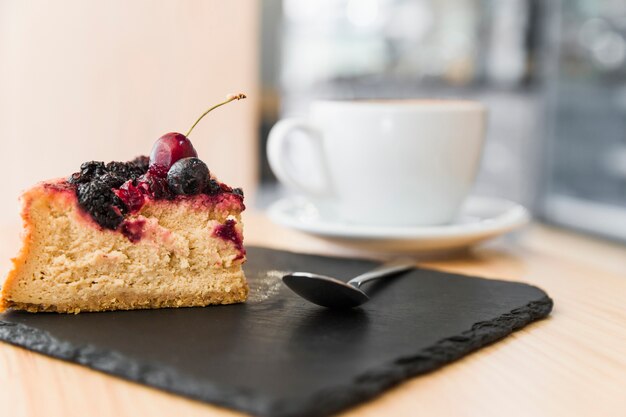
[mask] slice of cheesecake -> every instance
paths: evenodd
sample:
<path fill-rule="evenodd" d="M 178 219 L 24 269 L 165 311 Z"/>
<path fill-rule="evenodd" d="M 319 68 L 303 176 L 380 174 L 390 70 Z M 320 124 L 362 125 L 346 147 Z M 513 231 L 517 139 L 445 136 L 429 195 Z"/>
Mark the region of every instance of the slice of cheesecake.
<path fill-rule="evenodd" d="M 213 110 L 230 102 L 246 98 L 245 94 L 236 94 L 211 107 L 200 116 L 185 135 L 174 132 L 163 135 L 154 144 L 149 158 L 144 156 L 128 162 L 87 162 L 81 165 L 81 169 L 66 179 L 43 182 L 24 193 L 22 214 L 25 230 L 22 249 L 13 261 L 14 266 L 4 283 L 0 299 L 0 312 L 10 308 L 33 312 L 48 311 L 64 313 L 95 311 L 201 306 L 242 302 L 247 298 L 248 288 L 242 268 L 245 258 L 242 236 L 241 213 L 245 208 L 242 191 L 219 182 L 200 159 L 188 136 L 201 119 Z"/>
<path fill-rule="evenodd" d="M 248 289 L 242 268 L 245 257 L 240 214 L 244 209 L 242 192 L 222 184 L 213 178 L 193 194 L 174 193 L 164 176 L 148 170 L 148 158 L 144 157 L 127 163 L 110 163 L 90 162 L 82 165 L 81 171 L 68 179 L 43 182 L 22 195 L 24 227 L 23 246 L 2 289 L 0 311 L 9 308 L 33 312 L 48 311 L 64 313 L 111 310 L 201 306 L 242 302 L 246 300 Z"/>

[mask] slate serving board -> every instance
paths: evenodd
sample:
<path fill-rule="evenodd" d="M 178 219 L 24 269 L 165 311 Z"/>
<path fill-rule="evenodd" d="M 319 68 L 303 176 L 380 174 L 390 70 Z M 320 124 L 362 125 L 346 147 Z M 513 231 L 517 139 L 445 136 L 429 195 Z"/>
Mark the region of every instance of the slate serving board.
<path fill-rule="evenodd" d="M 261 416 L 289 417 L 294 416 L 315 417 L 328 415 L 368 399 L 409 377 L 431 371 L 501 338 L 531 322 L 549 315 L 553 302 L 541 289 L 520 283 L 491 280 L 420 269 L 386 280 L 371 283 L 366 288 L 373 300 L 359 308 L 346 311 L 333 311 L 312 305 L 296 296 L 279 282 L 283 271 L 302 270 L 331 275 L 346 279 L 376 266 L 375 262 L 298 254 L 261 248 L 248 248 L 246 271 L 251 287 L 250 300 L 245 304 L 203 308 L 151 310 L 63 315 L 10 312 L 0 315 L 0 339 L 25 348 L 178 394 Z"/>

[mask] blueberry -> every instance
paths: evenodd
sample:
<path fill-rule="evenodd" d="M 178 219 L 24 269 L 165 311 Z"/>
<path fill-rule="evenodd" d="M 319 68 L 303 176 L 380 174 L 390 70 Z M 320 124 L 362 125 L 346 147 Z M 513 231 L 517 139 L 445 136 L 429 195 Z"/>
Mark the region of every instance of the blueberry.
<path fill-rule="evenodd" d="M 173 164 L 169 170 L 167 176 L 167 180 L 170 188 L 174 193 L 179 194 L 192 195 L 200 193 L 205 187 L 209 179 L 209 170 L 205 163 L 199 159 L 194 157 L 190 157 L 180 159 Z"/>

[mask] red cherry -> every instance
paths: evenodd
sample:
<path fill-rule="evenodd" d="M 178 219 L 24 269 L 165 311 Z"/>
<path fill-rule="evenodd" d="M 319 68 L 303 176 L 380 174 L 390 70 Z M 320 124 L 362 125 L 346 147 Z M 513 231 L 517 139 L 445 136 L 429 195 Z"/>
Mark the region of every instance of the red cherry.
<path fill-rule="evenodd" d="M 190 157 L 197 157 L 198 155 L 189 139 L 181 133 L 172 132 L 164 135 L 157 140 L 153 146 L 150 156 L 150 167 L 155 166 L 161 168 L 157 171 L 165 173 L 163 176 L 166 176 L 169 169 L 174 163 L 180 159 Z"/>

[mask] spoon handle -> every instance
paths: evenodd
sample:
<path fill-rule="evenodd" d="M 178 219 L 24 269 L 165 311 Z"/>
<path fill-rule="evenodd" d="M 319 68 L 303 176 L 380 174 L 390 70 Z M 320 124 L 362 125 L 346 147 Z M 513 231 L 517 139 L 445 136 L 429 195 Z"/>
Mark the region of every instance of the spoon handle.
<path fill-rule="evenodd" d="M 395 260 L 386 263 L 373 270 L 360 275 L 347 282 L 349 284 L 359 289 L 363 283 L 376 279 L 392 275 L 415 268 L 415 262 L 408 260 Z"/>

